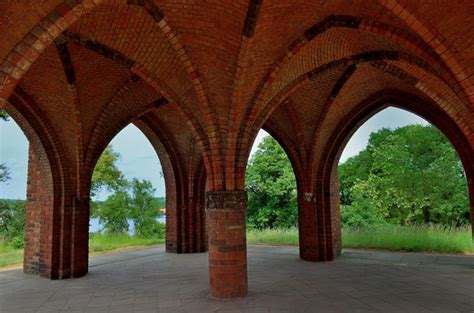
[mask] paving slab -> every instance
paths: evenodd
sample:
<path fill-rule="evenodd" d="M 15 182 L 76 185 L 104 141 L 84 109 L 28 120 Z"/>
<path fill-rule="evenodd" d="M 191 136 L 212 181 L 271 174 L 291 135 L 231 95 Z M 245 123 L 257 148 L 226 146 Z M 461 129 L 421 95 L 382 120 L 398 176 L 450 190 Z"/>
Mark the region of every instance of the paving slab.
<path fill-rule="evenodd" d="M 116 253 L 91 256 L 89 274 L 81 278 L 54 281 L 39 277 L 25 274 L 18 270 L 0 272 L 0 312 L 12 313 L 45 312 L 114 312 L 118 313 L 163 312 L 269 312 L 465 312 L 474 313 L 474 256 L 467 256 L 381 252 L 369 251 L 345 250 L 343 254 L 333 262 L 314 263 L 300 260 L 297 247 L 248 246 L 249 294 L 245 298 L 230 300 L 216 300 L 208 296 L 207 253 L 191 254 L 167 254 L 163 246 L 142 249 L 127 250 Z"/>

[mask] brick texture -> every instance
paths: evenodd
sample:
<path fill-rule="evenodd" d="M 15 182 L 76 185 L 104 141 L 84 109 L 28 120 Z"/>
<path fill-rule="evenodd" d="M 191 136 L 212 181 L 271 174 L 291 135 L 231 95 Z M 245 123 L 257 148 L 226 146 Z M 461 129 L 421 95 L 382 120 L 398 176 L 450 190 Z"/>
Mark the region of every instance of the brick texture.
<path fill-rule="evenodd" d="M 21 126 L 30 142 L 25 271 L 53 278 L 80 277 L 88 272 L 88 243 L 89 193 L 92 171 L 102 151 L 117 133 L 130 123 L 135 124 L 150 140 L 162 164 L 166 183 L 167 207 L 166 247 L 168 252 L 191 253 L 209 250 L 211 294 L 219 298 L 243 296 L 247 290 L 244 217 L 245 209 L 244 179 L 250 149 L 259 130 L 263 127 L 279 141 L 289 156 L 298 184 L 300 258 L 310 261 L 332 261 L 340 252 L 339 204 L 336 168 L 340 153 L 348 139 L 358 126 L 383 107 L 395 105 L 416 113 L 430 121 L 450 139 L 460 156 L 466 171 L 473 217 L 474 210 L 474 3 L 469 0 L 447 1 L 369 0 L 284 1 L 226 0 L 211 2 L 132 0 L 35 0 L 0 2 L 0 109 L 5 108 Z"/>
<path fill-rule="evenodd" d="M 246 221 L 245 217 L 247 204 L 247 196 L 245 191 L 216 191 L 206 193 L 206 211 L 209 242 L 209 260 L 210 292 L 211 296 L 218 298 L 241 297 L 247 295 L 247 267 L 246 244 Z"/>

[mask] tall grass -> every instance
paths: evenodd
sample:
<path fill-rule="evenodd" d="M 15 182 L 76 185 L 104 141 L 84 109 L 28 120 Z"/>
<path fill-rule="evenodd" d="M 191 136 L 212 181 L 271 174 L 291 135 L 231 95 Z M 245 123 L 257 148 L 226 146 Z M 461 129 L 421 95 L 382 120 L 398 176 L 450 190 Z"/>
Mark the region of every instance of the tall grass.
<path fill-rule="evenodd" d="M 298 231 L 296 227 L 292 228 L 284 229 L 265 229 L 261 230 L 253 229 L 249 229 L 247 232 L 247 244 L 262 245 L 298 245 Z"/>
<path fill-rule="evenodd" d="M 438 225 L 399 226 L 389 225 L 385 225 L 368 229 L 357 229 L 343 228 L 342 233 L 342 248 L 377 249 L 400 251 L 435 252 L 444 253 L 461 253 L 470 254 L 474 253 L 474 246 L 472 240 L 472 235 L 470 226 L 458 228 L 449 228 Z M 298 245 L 298 232 L 296 228 L 280 229 L 249 230 L 247 234 L 247 243 L 252 244 L 283 245 Z"/>
<path fill-rule="evenodd" d="M 439 225 L 419 225 L 405 226 L 386 225 L 371 229 L 343 229 L 342 234 L 342 244 L 344 248 L 367 248 L 406 251 L 430 252 L 451 253 L 464 253 L 469 254 L 474 253 L 474 247 L 472 237 L 471 227 L 467 226 L 459 228 L 452 228 Z"/>

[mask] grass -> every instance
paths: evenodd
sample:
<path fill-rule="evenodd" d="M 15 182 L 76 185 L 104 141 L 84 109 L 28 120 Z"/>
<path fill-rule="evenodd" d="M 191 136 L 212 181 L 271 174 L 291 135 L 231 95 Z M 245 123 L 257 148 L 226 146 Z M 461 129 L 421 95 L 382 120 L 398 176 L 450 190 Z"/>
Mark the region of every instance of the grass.
<path fill-rule="evenodd" d="M 247 232 L 247 243 L 257 245 L 298 245 L 298 232 L 297 228 L 291 228 L 287 229 L 266 229 L 262 230 L 250 229 Z"/>
<path fill-rule="evenodd" d="M 123 235 L 117 235 L 94 233 L 89 233 L 89 252 L 92 253 L 98 252 L 109 251 L 128 247 L 141 246 L 148 246 L 152 245 L 161 244 L 165 242 L 165 238 L 141 238 L 133 236 Z"/>
<path fill-rule="evenodd" d="M 373 249 L 380 249 L 398 251 L 433 252 L 446 253 L 453 253 L 474 254 L 474 248 L 470 226 L 459 228 L 448 228 L 434 225 L 428 226 L 399 226 L 385 225 L 377 228 L 369 229 L 342 229 L 342 244 L 343 248 Z M 296 228 L 282 229 L 249 230 L 247 234 L 247 240 L 249 244 L 286 245 L 298 245 L 298 232 Z"/>
<path fill-rule="evenodd" d="M 342 236 L 343 248 L 357 248 L 382 249 L 400 251 L 432 252 L 447 253 L 459 253 L 470 254 L 474 253 L 474 245 L 472 239 L 471 227 L 469 226 L 458 228 L 448 228 L 437 225 L 419 226 L 396 226 L 389 225 L 369 230 L 343 229 Z"/>
<path fill-rule="evenodd" d="M 152 238 L 146 239 L 125 235 L 115 235 L 95 233 L 90 233 L 89 242 L 89 253 L 95 253 L 114 250 L 123 248 L 141 246 L 147 246 L 165 243 L 164 238 Z M 19 264 L 23 263 L 23 249 L 16 249 L 13 247 L 5 244 L 4 242 L 0 241 L 0 267 Z"/>
<path fill-rule="evenodd" d="M 0 241 L 0 267 L 3 267 L 15 264 L 22 263 L 23 261 L 23 249 L 15 249 L 14 247 L 7 245 L 2 241 Z"/>
<path fill-rule="evenodd" d="M 439 226 L 398 226 L 387 225 L 371 229 L 342 229 L 342 248 L 375 249 L 380 249 L 396 251 L 406 251 L 452 253 L 474 254 L 474 245 L 472 241 L 471 226 L 453 229 Z M 96 233 L 90 233 L 89 253 L 108 251 L 129 247 L 154 245 L 164 243 L 164 239 L 160 238 L 145 239 L 126 235 L 112 235 Z M 298 233 L 297 228 L 284 229 L 248 230 L 247 239 L 248 244 L 273 245 L 298 245 Z M 7 245 L 0 241 L 0 267 L 22 263 L 23 259 L 23 249 L 19 250 Z"/>

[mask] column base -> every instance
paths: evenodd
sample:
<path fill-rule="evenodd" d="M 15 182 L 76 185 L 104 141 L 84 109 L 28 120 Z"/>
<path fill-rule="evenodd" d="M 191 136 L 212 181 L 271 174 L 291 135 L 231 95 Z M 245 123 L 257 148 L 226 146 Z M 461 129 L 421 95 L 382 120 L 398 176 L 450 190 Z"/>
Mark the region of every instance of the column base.
<path fill-rule="evenodd" d="M 247 196 L 245 191 L 219 191 L 217 192 L 206 192 L 206 207 L 208 234 L 208 239 L 210 287 L 210 297 L 222 299 L 244 297 L 247 293 L 248 288 L 247 273 L 246 230 L 246 220 Z"/>

